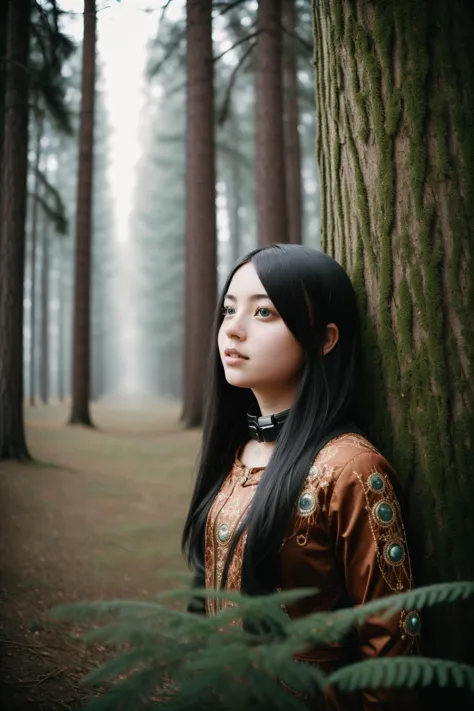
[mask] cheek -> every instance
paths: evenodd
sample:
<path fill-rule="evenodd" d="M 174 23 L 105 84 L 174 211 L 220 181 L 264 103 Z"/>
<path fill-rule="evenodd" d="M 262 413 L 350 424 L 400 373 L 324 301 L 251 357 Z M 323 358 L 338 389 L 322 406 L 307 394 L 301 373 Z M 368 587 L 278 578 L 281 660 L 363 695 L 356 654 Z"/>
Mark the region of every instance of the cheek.
<path fill-rule="evenodd" d="M 298 371 L 302 366 L 304 359 L 304 351 L 301 345 L 286 328 L 282 329 L 275 329 L 274 332 L 266 334 L 265 343 L 265 348 L 261 350 L 265 352 L 265 360 L 272 370 L 289 373 Z"/>
<path fill-rule="evenodd" d="M 225 334 L 223 326 L 223 321 L 218 332 L 217 343 L 219 351 L 220 353 L 224 349 L 225 335 Z"/>

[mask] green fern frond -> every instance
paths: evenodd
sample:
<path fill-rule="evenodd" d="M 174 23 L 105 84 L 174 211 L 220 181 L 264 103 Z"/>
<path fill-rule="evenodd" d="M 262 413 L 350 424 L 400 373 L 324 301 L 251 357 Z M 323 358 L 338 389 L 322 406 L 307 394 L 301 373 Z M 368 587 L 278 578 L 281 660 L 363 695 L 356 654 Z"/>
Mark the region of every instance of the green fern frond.
<path fill-rule="evenodd" d="M 51 614 L 56 618 L 67 618 L 79 621 L 90 620 L 97 620 L 112 615 L 116 615 L 120 617 L 135 617 L 135 615 L 146 613 L 158 615 L 170 611 L 155 603 L 137 601 L 119 600 L 114 600 L 110 601 L 105 601 L 73 603 L 57 606 L 52 609 Z"/>
<path fill-rule="evenodd" d="M 238 604 L 241 610 L 249 611 L 255 608 L 260 610 L 268 605 L 273 606 L 289 605 L 298 601 L 304 598 L 314 596 L 319 592 L 319 588 L 300 588 L 292 590 L 280 591 L 260 596 L 251 596 L 245 595 L 239 592 L 232 592 L 221 590 L 210 590 L 203 587 L 199 588 L 197 587 L 192 589 L 170 590 L 160 593 L 156 596 L 156 600 L 193 596 L 211 597 L 218 600 L 227 601 Z"/>
<path fill-rule="evenodd" d="M 316 688 L 322 693 L 325 687 L 327 679 L 327 674 L 313 664 L 307 664 L 294 660 L 293 656 L 295 652 L 300 651 L 300 649 L 295 649 L 294 642 L 291 646 L 287 645 L 267 645 L 259 647 L 257 652 L 260 663 L 260 668 L 265 672 L 269 674 L 275 674 L 278 678 L 291 686 L 297 688 L 299 692 L 307 694 L 313 693 Z"/>
<path fill-rule="evenodd" d="M 461 581 L 457 582 L 433 584 L 402 593 L 398 593 L 366 604 L 353 610 L 356 624 L 360 623 L 369 616 L 385 611 L 387 618 L 400 610 L 421 609 L 439 604 L 465 600 L 474 594 L 474 581 Z"/>
<path fill-rule="evenodd" d="M 327 684 L 348 692 L 365 689 L 371 689 L 393 687 L 404 687 L 425 686 L 436 684 L 442 687 L 452 684 L 459 688 L 468 686 L 470 690 L 474 692 L 474 667 L 466 664 L 450 661 L 419 657 L 392 657 L 388 658 L 367 660 L 350 665 L 336 671 L 328 677 Z"/>
<path fill-rule="evenodd" d="M 474 582 L 464 581 L 463 582 L 443 583 L 427 586 L 403 593 L 399 593 L 376 600 L 356 608 L 347 608 L 327 613 L 317 613 L 292 621 L 291 632 L 315 645 L 324 644 L 340 641 L 355 627 L 363 623 L 368 617 L 378 614 L 388 618 L 401 610 L 421 609 L 443 603 L 466 599 L 474 594 Z"/>
<path fill-rule="evenodd" d="M 103 664 L 103 666 L 89 673 L 82 681 L 83 685 L 94 686 L 106 680 L 114 678 L 131 670 L 138 664 L 143 664 L 144 659 L 148 657 L 153 658 L 156 650 L 156 645 L 146 647 L 142 647 L 125 652 L 116 657 L 109 660 Z"/>
<path fill-rule="evenodd" d="M 156 708 L 156 699 L 152 697 L 157 693 L 157 689 L 163 699 L 169 698 L 172 692 L 167 692 L 159 687 L 160 671 L 153 666 L 139 671 L 123 681 L 114 685 L 107 693 L 98 697 L 88 704 L 85 711 L 131 711 L 146 711 L 149 709 Z"/>

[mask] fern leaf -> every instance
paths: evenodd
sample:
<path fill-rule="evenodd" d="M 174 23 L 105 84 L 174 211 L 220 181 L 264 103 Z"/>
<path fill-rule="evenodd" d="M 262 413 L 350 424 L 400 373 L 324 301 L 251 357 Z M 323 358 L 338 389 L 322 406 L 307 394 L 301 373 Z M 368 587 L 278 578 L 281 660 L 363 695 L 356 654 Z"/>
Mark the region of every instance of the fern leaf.
<path fill-rule="evenodd" d="M 400 593 L 384 599 L 391 602 L 388 607 L 388 614 L 392 614 L 403 609 L 420 609 L 438 604 L 466 599 L 474 594 L 474 581 L 460 581 L 462 582 L 442 583 L 421 587 L 405 593 Z M 371 607 L 380 604 L 380 610 L 383 610 L 383 599 L 365 606 L 359 610 L 365 609 L 371 611 Z"/>
<path fill-rule="evenodd" d="M 366 689 L 409 686 L 426 686 L 432 682 L 442 687 L 451 684 L 459 688 L 466 686 L 474 692 L 474 667 L 469 665 L 450 661 L 419 657 L 393 657 L 389 658 L 367 660 L 350 665 L 338 670 L 329 676 L 326 684 L 335 686 L 344 691 L 352 691 Z"/>
<path fill-rule="evenodd" d="M 349 608 L 328 613 L 333 618 L 332 623 L 342 631 L 362 623 L 367 617 L 384 612 L 387 618 L 402 610 L 420 609 L 438 604 L 466 599 L 474 594 L 474 581 L 460 581 L 462 582 L 442 583 L 421 587 L 413 590 L 384 597 L 365 604 L 357 608 Z M 312 627 L 313 616 L 309 615 L 306 619 L 308 623 L 308 627 Z"/>
<path fill-rule="evenodd" d="M 152 707 L 149 699 L 159 686 L 159 669 L 152 667 L 137 672 L 122 682 L 118 683 L 106 694 L 94 699 L 91 703 L 86 706 L 85 711 L 130 711 L 133 707 L 133 711 L 143 711 Z M 163 696 L 170 696 L 163 689 L 159 689 Z"/>
<path fill-rule="evenodd" d="M 142 647 L 125 652 L 116 657 L 109 660 L 101 667 L 88 674 L 81 682 L 88 686 L 93 686 L 108 679 L 112 679 L 132 669 L 136 665 L 143 662 L 147 657 L 153 658 L 156 651 L 156 646 Z"/>

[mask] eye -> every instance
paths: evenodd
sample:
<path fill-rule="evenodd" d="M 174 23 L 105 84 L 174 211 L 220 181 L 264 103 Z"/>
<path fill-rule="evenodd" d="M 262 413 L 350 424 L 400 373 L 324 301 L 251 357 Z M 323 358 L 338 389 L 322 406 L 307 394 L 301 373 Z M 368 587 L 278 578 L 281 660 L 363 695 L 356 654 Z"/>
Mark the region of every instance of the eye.
<path fill-rule="evenodd" d="M 234 315 L 235 311 L 235 308 L 231 306 L 227 305 L 224 305 L 222 308 L 221 312 L 224 317 Z"/>
<path fill-rule="evenodd" d="M 269 309 L 265 307 L 262 307 L 258 308 L 256 313 L 261 316 L 261 317 L 266 319 L 273 315 L 272 311 Z"/>

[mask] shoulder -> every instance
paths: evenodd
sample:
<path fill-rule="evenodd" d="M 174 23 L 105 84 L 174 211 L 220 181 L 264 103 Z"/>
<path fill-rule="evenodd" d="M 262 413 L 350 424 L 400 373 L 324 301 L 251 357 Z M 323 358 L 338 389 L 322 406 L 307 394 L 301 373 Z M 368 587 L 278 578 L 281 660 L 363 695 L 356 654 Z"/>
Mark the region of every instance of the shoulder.
<path fill-rule="evenodd" d="M 364 487 L 368 486 L 375 491 L 382 491 L 385 485 L 395 483 L 396 477 L 394 470 L 387 460 L 370 441 L 361 435 L 355 434 L 344 434 L 329 442 L 319 453 L 315 458 L 313 465 L 318 474 L 330 474 L 331 483 L 338 489 L 358 483 Z"/>
<path fill-rule="evenodd" d="M 323 511 L 328 510 L 329 502 L 340 494 L 336 491 L 342 486 L 346 487 L 344 497 L 356 494 L 348 490 L 355 484 L 364 491 L 372 474 L 388 471 L 390 467 L 388 463 L 371 443 L 361 435 L 355 434 L 345 434 L 335 438 L 325 445 L 315 457 L 305 479 L 298 503 L 298 511 L 299 515 L 315 514 L 320 507 Z M 378 482 L 374 476 L 370 481 L 376 486 Z"/>

